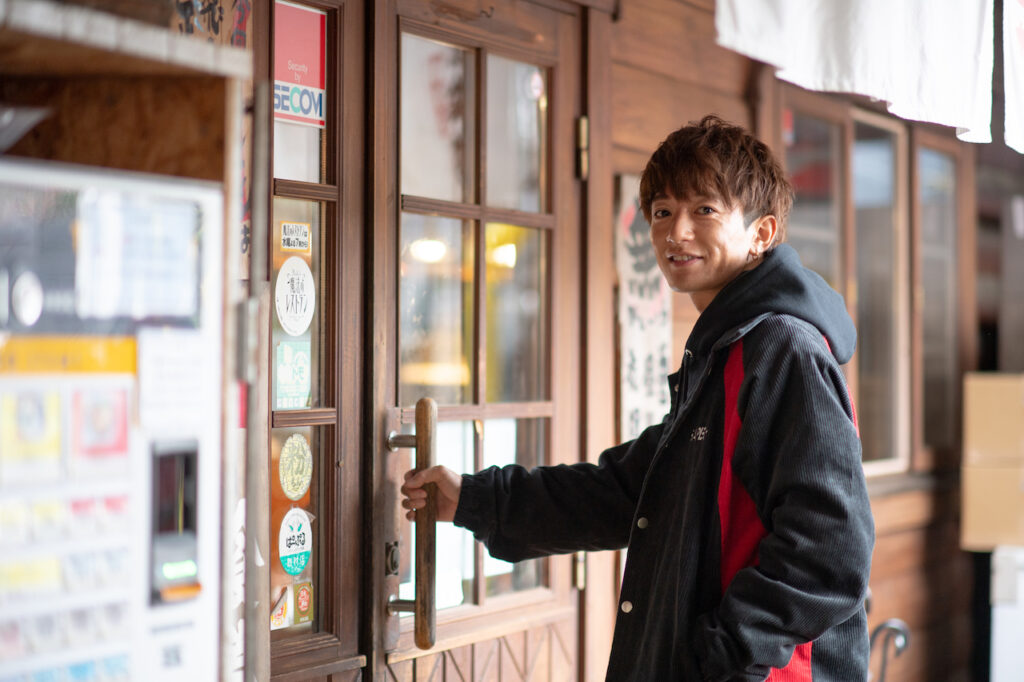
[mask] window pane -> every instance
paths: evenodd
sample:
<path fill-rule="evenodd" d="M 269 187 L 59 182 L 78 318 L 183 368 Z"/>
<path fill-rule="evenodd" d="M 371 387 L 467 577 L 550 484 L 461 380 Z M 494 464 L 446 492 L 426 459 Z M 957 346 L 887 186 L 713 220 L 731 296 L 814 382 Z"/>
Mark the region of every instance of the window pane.
<path fill-rule="evenodd" d="M 490 222 L 486 227 L 486 303 L 487 373 L 486 394 L 488 402 L 536 401 L 548 399 L 548 279 L 547 232 L 540 230 Z"/>
<path fill-rule="evenodd" d="M 923 148 L 918 152 L 919 186 L 919 204 L 921 208 L 921 267 L 924 298 L 923 304 L 924 434 L 925 443 L 932 448 L 951 448 L 953 444 L 956 417 L 954 401 L 957 372 L 956 362 L 957 350 L 955 320 L 956 292 L 956 172 L 954 160 L 946 154 Z"/>
<path fill-rule="evenodd" d="M 273 199 L 273 281 L 274 311 L 272 333 L 272 405 L 275 410 L 301 409 L 320 406 L 319 358 L 321 285 L 320 246 L 322 206 L 318 203 L 278 198 Z"/>
<path fill-rule="evenodd" d="M 437 608 L 447 608 L 472 601 L 474 569 L 474 538 L 470 532 L 448 523 L 437 523 L 436 528 L 436 557 L 435 596 Z M 473 472 L 474 450 L 474 433 L 473 422 L 437 422 L 437 463 L 446 466 L 459 474 Z M 400 559 L 400 598 L 413 600 L 415 588 L 415 527 L 403 517 L 402 530 L 403 537 L 410 538 L 408 555 L 403 554 Z M 407 433 L 412 433 L 412 427 L 408 426 L 402 430 Z M 414 461 L 409 462 L 410 469 L 414 466 Z"/>
<path fill-rule="evenodd" d="M 485 467 L 518 464 L 528 469 L 545 464 L 546 459 L 548 418 L 536 419 L 493 419 L 485 422 L 484 433 L 483 463 Z M 537 559 L 511 563 L 485 555 L 484 568 L 486 583 L 486 595 L 491 596 L 543 586 L 546 582 L 546 560 Z"/>
<path fill-rule="evenodd" d="M 318 440 L 312 427 L 273 429 L 271 433 L 271 508 L 270 512 L 271 534 L 270 578 L 271 586 L 271 630 L 287 630 L 289 635 L 317 630 L 317 616 L 316 601 L 319 587 L 317 566 L 321 558 L 318 554 L 320 546 L 317 529 L 319 499 L 317 494 L 319 469 Z"/>
<path fill-rule="evenodd" d="M 410 405 L 425 396 L 433 397 L 439 404 L 458 404 L 472 401 L 471 363 L 473 356 L 474 243 L 470 224 L 459 220 L 404 213 L 401 219 L 399 302 L 399 404 Z"/>
<path fill-rule="evenodd" d="M 401 193 L 452 201 L 473 202 L 475 198 L 473 190 L 475 149 L 474 144 L 475 79 L 474 56 L 472 52 L 404 33 L 401 40 L 400 144 L 401 146 Z"/>
<path fill-rule="evenodd" d="M 486 170 L 487 204 L 498 207 L 536 212 L 546 210 L 547 83 L 546 74 L 539 67 L 491 55 L 487 61 L 487 161 Z"/>
<path fill-rule="evenodd" d="M 897 388 L 897 279 L 899 245 L 895 217 L 895 142 L 892 133 L 857 122 L 853 155 L 853 187 L 856 229 L 859 399 L 858 405 L 865 461 L 896 457 L 895 426 L 898 413 Z"/>
<path fill-rule="evenodd" d="M 320 183 L 325 180 L 324 155 L 326 112 L 328 99 L 326 89 L 326 13 L 304 6 L 279 0 L 274 4 L 274 177 Z"/>
<path fill-rule="evenodd" d="M 805 266 L 820 274 L 833 288 L 840 288 L 840 229 L 839 184 L 841 176 L 841 130 L 839 125 L 787 109 L 784 113 L 785 126 L 786 162 L 796 197 L 787 228 L 788 241 L 797 249 Z"/>

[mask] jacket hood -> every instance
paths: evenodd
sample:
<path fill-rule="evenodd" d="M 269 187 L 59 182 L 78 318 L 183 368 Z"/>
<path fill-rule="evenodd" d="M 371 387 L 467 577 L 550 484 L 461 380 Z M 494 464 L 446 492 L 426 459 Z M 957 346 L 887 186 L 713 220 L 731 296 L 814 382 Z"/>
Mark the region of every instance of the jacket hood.
<path fill-rule="evenodd" d="M 696 354 L 707 354 L 722 337 L 739 337 L 766 316 L 772 314 L 788 314 L 812 324 L 824 335 L 836 360 L 842 365 L 849 361 L 856 347 L 856 330 L 846 308 L 843 298 L 816 273 L 802 266 L 796 250 L 784 243 L 764 255 L 764 260 L 758 267 L 743 273 L 723 288 L 700 315 L 687 343 L 687 348 Z"/>

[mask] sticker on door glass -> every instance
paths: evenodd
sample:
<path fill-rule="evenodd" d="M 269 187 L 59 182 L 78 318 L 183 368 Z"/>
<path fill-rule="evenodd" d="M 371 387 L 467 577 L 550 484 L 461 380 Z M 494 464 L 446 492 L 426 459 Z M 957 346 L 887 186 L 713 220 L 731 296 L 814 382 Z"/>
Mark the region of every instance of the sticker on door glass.
<path fill-rule="evenodd" d="M 310 622 L 313 617 L 313 588 L 312 583 L 308 582 L 297 583 L 293 586 L 295 606 L 294 613 L 294 624 L 299 624 Z"/>
<path fill-rule="evenodd" d="M 304 436 L 296 433 L 290 436 L 285 442 L 281 451 L 278 465 L 280 482 L 285 495 L 292 500 L 299 500 L 305 495 L 309 488 L 313 470 L 313 459 L 310 445 Z"/>
<path fill-rule="evenodd" d="M 279 272 L 275 289 L 275 305 L 278 318 L 284 331 L 291 336 L 301 336 L 309 327 L 315 310 L 315 285 L 312 273 L 307 263 L 301 257 L 293 256 L 285 261 Z"/>
<path fill-rule="evenodd" d="M 287 627 L 293 624 L 293 608 L 291 604 L 293 597 L 291 586 L 286 586 L 282 592 L 278 600 L 274 605 L 271 612 L 271 630 L 275 630 Z"/>
<path fill-rule="evenodd" d="M 281 250 L 286 251 L 299 252 L 308 254 L 311 253 L 311 227 L 310 223 L 304 223 L 281 221 Z"/>
<path fill-rule="evenodd" d="M 285 516 L 281 524 L 279 535 L 279 554 L 281 563 L 285 571 L 291 575 L 299 575 L 306 567 L 311 557 L 312 539 L 309 516 L 303 509 L 292 508 Z"/>
<path fill-rule="evenodd" d="M 310 343 L 307 339 L 306 340 L 282 341 L 277 345 L 275 372 L 275 392 L 274 409 L 300 409 L 310 407 L 311 379 L 311 358 Z"/>

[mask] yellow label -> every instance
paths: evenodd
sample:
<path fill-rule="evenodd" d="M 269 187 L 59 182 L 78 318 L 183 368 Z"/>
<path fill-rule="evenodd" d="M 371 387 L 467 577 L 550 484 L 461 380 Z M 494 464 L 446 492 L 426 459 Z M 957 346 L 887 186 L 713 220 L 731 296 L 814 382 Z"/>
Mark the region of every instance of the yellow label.
<path fill-rule="evenodd" d="M 136 373 L 136 342 L 134 337 L 43 336 L 19 336 L 10 338 L 5 343 L 0 341 L 0 373 Z"/>
<path fill-rule="evenodd" d="M 0 397 L 0 460 L 59 460 L 61 452 L 61 430 L 60 395 L 55 392 L 26 391 L 16 394 L 7 394 Z"/>

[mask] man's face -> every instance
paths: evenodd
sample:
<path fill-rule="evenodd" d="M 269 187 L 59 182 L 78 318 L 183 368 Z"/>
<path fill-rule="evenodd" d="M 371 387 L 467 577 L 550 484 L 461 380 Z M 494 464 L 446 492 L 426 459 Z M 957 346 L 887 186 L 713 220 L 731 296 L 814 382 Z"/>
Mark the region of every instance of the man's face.
<path fill-rule="evenodd" d="M 690 294 L 698 311 L 703 311 L 718 292 L 743 271 L 748 265 L 748 255 L 751 251 L 755 229 L 744 224 L 744 219 L 740 206 L 730 207 L 719 197 L 691 196 L 679 199 L 667 191 L 656 196 L 651 207 L 651 237 L 660 269 L 673 290 Z"/>

